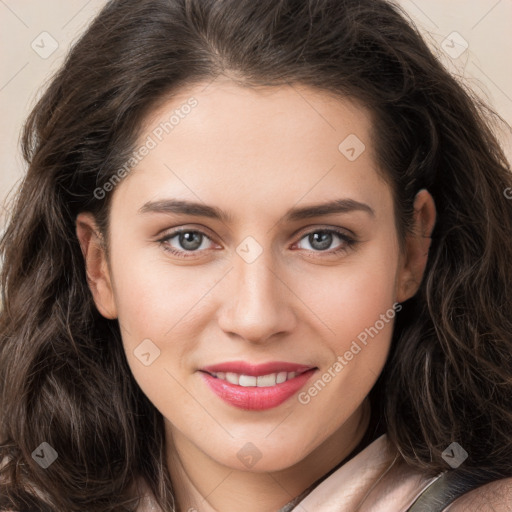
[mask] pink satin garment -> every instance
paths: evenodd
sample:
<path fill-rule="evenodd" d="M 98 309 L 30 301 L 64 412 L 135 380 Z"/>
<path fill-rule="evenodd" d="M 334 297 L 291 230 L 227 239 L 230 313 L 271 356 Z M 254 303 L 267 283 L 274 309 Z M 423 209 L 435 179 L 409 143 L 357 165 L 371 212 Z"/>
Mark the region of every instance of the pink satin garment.
<path fill-rule="evenodd" d="M 405 512 L 422 492 L 437 479 L 439 475 L 435 477 L 427 477 L 420 472 L 409 467 L 388 449 L 386 434 L 383 434 L 355 456 L 324 480 L 309 494 L 293 508 L 291 512 L 313 511 L 318 512 Z"/>

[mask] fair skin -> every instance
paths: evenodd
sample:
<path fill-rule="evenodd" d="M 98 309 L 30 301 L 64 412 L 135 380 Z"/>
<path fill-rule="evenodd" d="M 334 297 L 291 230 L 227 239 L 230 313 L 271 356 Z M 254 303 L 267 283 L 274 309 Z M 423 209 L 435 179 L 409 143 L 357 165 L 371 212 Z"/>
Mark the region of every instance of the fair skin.
<path fill-rule="evenodd" d="M 224 402 L 207 387 L 198 370 L 204 366 L 238 359 L 256 364 L 271 361 L 285 361 L 317 367 L 304 391 L 332 366 L 364 329 L 374 325 L 395 304 L 415 295 L 424 272 L 435 218 L 435 203 L 425 189 L 415 199 L 414 229 L 401 252 L 397 239 L 391 190 L 377 170 L 370 133 L 371 115 L 359 105 L 304 87 L 276 87 L 264 90 L 244 89 L 225 79 L 189 88 L 158 107 L 147 119 L 138 147 L 155 127 L 193 95 L 199 105 L 164 137 L 113 191 L 107 258 L 93 216 L 85 212 L 77 216 L 77 234 L 85 257 L 88 280 L 98 310 L 105 318 L 118 319 L 128 362 L 141 389 L 165 418 L 167 459 L 180 510 L 274 512 L 345 458 L 361 440 L 369 421 L 369 408 L 366 398 L 383 367 L 389 351 L 393 321 L 388 321 L 362 350 L 308 403 L 300 403 L 296 394 L 278 406 L 262 411 L 242 410 Z M 230 220 L 162 211 L 140 212 L 147 202 L 174 198 L 211 205 L 232 215 Z M 285 219 L 287 211 L 337 199 L 350 199 L 368 206 L 296 220 Z M 160 241 L 178 226 L 204 233 L 197 250 L 187 250 L 177 236 Z M 350 134 L 355 134 L 367 147 L 353 162 L 338 150 L 339 144 Z M 160 349 L 160 355 L 146 367 L 133 352 L 147 338 Z M 263 251 L 249 264 L 235 249 L 250 235 Z M 355 239 L 352 246 L 333 232 L 326 250 L 310 234 L 331 228 Z M 250 441 L 262 457 L 249 469 L 236 455 Z M 183 259 L 165 250 L 171 248 L 189 255 Z"/>

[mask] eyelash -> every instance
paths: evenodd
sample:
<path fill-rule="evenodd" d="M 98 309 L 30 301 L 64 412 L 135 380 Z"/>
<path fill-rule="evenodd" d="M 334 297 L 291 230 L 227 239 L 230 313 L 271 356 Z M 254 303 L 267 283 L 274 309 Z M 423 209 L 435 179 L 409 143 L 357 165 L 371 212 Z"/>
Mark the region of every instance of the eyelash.
<path fill-rule="evenodd" d="M 337 255 L 343 252 L 347 252 L 354 247 L 357 242 L 355 239 L 349 236 L 343 231 L 331 228 L 326 228 L 324 229 L 317 229 L 305 233 L 300 237 L 299 242 L 308 236 L 317 233 L 331 233 L 337 235 L 344 243 L 339 247 L 330 251 L 307 251 L 322 255 L 326 254 L 330 256 Z M 193 251 L 177 250 L 165 244 L 181 233 L 193 233 L 200 234 L 212 242 L 211 238 L 207 234 L 200 230 L 183 228 L 171 232 L 161 239 L 157 240 L 162 246 L 165 251 L 170 253 L 179 258 L 187 259 L 188 258 L 195 257 L 194 254 L 200 252 L 197 250 Z M 185 254 L 190 253 L 190 255 Z"/>

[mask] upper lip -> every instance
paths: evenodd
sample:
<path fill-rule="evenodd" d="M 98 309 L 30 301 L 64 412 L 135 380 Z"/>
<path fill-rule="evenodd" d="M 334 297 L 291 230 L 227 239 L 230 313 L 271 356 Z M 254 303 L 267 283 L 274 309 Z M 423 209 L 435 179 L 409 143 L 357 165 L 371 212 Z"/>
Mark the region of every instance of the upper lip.
<path fill-rule="evenodd" d="M 302 373 L 316 367 L 301 364 L 278 361 L 274 361 L 261 364 L 253 364 L 242 361 L 231 361 L 203 367 L 199 370 L 210 373 L 225 372 L 229 372 L 251 376 L 260 376 L 282 372 L 291 372 Z"/>

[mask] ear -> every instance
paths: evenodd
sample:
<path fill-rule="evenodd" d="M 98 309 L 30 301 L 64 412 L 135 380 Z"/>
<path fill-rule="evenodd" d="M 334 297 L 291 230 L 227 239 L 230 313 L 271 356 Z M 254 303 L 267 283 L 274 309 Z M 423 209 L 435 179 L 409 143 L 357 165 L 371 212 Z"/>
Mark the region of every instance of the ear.
<path fill-rule="evenodd" d="M 414 225 L 411 233 L 407 235 L 405 243 L 405 251 L 401 259 L 401 264 L 398 272 L 397 281 L 397 302 L 403 302 L 415 295 L 420 286 L 426 266 L 431 242 L 431 236 L 436 220 L 436 210 L 434 201 L 430 193 L 426 189 L 422 189 L 415 195 L 414 208 Z"/>
<path fill-rule="evenodd" d="M 110 271 L 108 265 L 104 241 L 97 227 L 94 216 L 90 212 L 79 213 L 76 219 L 76 234 L 79 241 L 85 262 L 87 281 L 97 308 L 100 313 L 106 318 L 111 319 L 117 318 L 117 309 L 115 303 Z"/>

